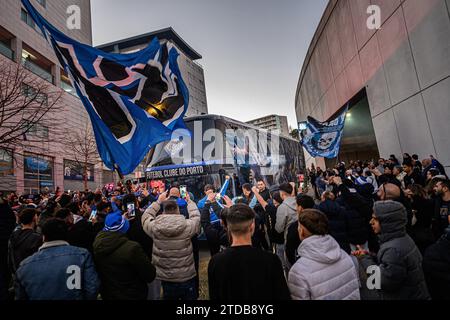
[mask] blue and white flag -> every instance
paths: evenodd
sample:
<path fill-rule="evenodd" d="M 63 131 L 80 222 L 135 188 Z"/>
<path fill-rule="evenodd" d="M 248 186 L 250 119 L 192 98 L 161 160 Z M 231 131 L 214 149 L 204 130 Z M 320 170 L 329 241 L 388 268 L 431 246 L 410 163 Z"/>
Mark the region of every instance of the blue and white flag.
<path fill-rule="evenodd" d="M 188 107 L 189 99 L 188 89 L 183 80 L 177 62 L 179 52 L 169 43 L 161 44 L 156 37 L 146 48 L 134 53 L 124 54 L 107 53 L 69 38 L 46 21 L 27 0 L 21 0 L 24 6 L 51 45 L 55 53 L 87 111 L 91 120 L 99 153 L 106 166 L 111 169 L 116 169 L 122 174 L 131 173 L 139 164 L 151 148 L 162 141 L 170 140 L 172 132 L 179 128 L 185 128 L 183 118 Z"/>
<path fill-rule="evenodd" d="M 332 120 L 325 122 L 320 122 L 311 117 L 307 117 L 306 132 L 301 142 L 303 146 L 308 152 L 313 157 L 335 158 L 339 155 L 340 144 L 344 127 L 346 115 L 348 108 L 348 106 L 344 111 Z"/>

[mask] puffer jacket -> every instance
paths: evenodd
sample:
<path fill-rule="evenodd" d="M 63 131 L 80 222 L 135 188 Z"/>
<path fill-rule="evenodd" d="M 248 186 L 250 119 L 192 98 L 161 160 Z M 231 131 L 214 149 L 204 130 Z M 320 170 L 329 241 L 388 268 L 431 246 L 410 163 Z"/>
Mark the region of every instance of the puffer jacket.
<path fill-rule="evenodd" d="M 153 239 L 153 249 L 152 262 L 156 268 L 157 272 L 157 279 L 170 282 L 184 282 L 194 278 L 196 275 L 191 238 L 200 232 L 200 214 L 195 202 L 189 201 L 187 208 L 189 215 L 189 219 L 187 219 L 181 214 L 161 214 L 156 216 L 160 209 L 160 204 L 154 202 L 144 213 L 142 217 L 142 223 L 144 231 Z"/>
<path fill-rule="evenodd" d="M 288 283 L 293 300 L 360 300 L 358 273 L 351 257 L 341 249 L 338 243 L 330 235 L 320 236 L 315 236 L 309 237 L 302 241 L 298 249 L 298 253 L 300 257 L 291 269 L 289 273 Z"/>
<path fill-rule="evenodd" d="M 348 220 L 349 240 L 351 244 L 357 245 L 366 243 L 369 240 L 370 226 L 369 222 L 372 214 L 372 209 L 368 201 L 367 201 L 360 195 L 356 192 L 352 192 L 350 189 L 343 185 L 338 186 L 339 196 L 336 201 L 340 205 L 346 209 Z"/>
<path fill-rule="evenodd" d="M 350 254 L 350 244 L 348 234 L 348 220 L 347 213 L 343 207 L 342 207 L 334 201 L 327 199 L 327 200 L 319 204 L 318 209 L 324 213 L 328 217 L 330 235 L 337 241 L 340 246 L 346 253 Z"/>
<path fill-rule="evenodd" d="M 278 233 L 283 233 L 285 240 L 287 234 L 288 226 L 292 223 L 298 220 L 296 208 L 297 208 L 296 201 L 295 197 L 287 197 L 283 202 L 277 209 L 275 229 Z"/>
<path fill-rule="evenodd" d="M 417 247 L 414 242 L 406 232 L 407 217 L 406 210 L 402 205 L 399 210 L 399 204 L 391 200 L 375 202 L 374 212 L 380 224 L 381 232 L 378 236 L 380 244 L 380 248 L 377 255 L 376 259 L 370 256 L 363 257 L 360 261 L 365 269 L 374 264 L 379 266 L 381 278 L 381 288 L 380 293 L 383 300 L 422 300 L 429 299 L 429 295 L 426 284 L 422 268 L 422 257 Z"/>

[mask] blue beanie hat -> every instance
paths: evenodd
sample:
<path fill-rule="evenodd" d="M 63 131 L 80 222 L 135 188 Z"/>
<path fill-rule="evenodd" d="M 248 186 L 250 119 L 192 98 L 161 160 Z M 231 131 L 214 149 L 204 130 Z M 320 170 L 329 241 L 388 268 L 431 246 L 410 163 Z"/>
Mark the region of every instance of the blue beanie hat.
<path fill-rule="evenodd" d="M 114 212 L 107 215 L 105 221 L 105 226 L 103 230 L 105 231 L 116 232 L 125 233 L 128 231 L 129 227 L 129 221 L 125 218 L 122 215 L 120 211 L 116 212 Z"/>

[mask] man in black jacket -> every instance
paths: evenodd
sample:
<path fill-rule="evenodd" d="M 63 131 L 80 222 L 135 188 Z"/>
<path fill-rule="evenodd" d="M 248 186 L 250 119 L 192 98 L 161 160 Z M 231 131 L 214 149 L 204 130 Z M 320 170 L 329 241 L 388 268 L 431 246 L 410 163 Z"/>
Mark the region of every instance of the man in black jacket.
<path fill-rule="evenodd" d="M 8 295 L 8 288 L 11 277 L 11 275 L 9 271 L 7 259 L 8 255 L 8 242 L 11 235 L 16 225 L 16 218 L 7 201 L 4 197 L 2 193 L 0 193 L 0 301 L 7 299 Z"/>
<path fill-rule="evenodd" d="M 96 238 L 93 245 L 94 253 L 94 259 L 101 281 L 101 287 L 100 291 L 101 295 L 104 300 L 146 300 L 148 292 L 148 284 L 154 280 L 156 275 L 156 270 L 140 244 L 136 242 L 128 240 L 126 234 L 129 228 L 129 221 L 119 212 L 110 213 L 106 218 L 104 230 L 99 233 Z"/>
<path fill-rule="evenodd" d="M 261 208 L 260 213 L 264 214 L 266 227 L 269 240 L 272 250 L 276 249 L 276 245 L 284 245 L 284 233 L 278 233 L 275 229 L 277 208 L 281 205 L 283 201 L 281 198 L 279 191 L 273 192 L 271 198 L 267 200 L 259 194 L 259 190 L 257 187 L 253 187 L 252 190 L 258 202 L 258 204 L 255 208 L 258 206 Z"/>
<path fill-rule="evenodd" d="M 284 275 L 281 262 L 277 256 L 273 254 L 251 246 L 252 242 L 251 238 L 255 228 L 255 212 L 248 206 L 244 204 L 237 204 L 228 209 L 226 215 L 227 227 L 232 236 L 233 242 L 231 247 L 222 252 L 217 254 L 211 258 L 208 268 L 209 296 L 212 301 L 225 301 L 262 300 L 266 301 L 281 300 L 290 300 L 290 295 Z"/>
<path fill-rule="evenodd" d="M 18 219 L 20 224 L 20 228 L 12 233 L 9 243 L 9 264 L 11 272 L 15 274 L 21 262 L 26 258 L 37 252 L 39 248 L 43 243 L 42 235 L 34 231 L 37 224 L 38 216 L 38 211 L 35 209 L 23 209 L 18 215 Z"/>
<path fill-rule="evenodd" d="M 216 200 L 216 193 L 208 193 L 207 200 L 201 212 L 201 225 L 205 234 L 208 244 L 210 251 L 211 257 L 221 251 L 221 247 L 229 247 L 229 241 L 227 233 L 225 229 L 221 218 L 222 208 L 218 204 Z M 210 216 L 213 211 L 219 219 L 219 221 L 211 222 Z"/>
<path fill-rule="evenodd" d="M 270 198 L 270 193 L 266 186 L 265 182 L 263 180 L 259 179 L 258 181 L 257 179 L 257 185 L 258 191 L 262 198 L 266 201 L 268 201 Z"/>
<path fill-rule="evenodd" d="M 423 269 L 429 292 L 433 300 L 450 300 L 450 229 L 447 229 L 445 234 L 434 244 L 427 248 L 424 255 L 423 264 Z"/>
<path fill-rule="evenodd" d="M 408 161 L 403 164 L 403 170 L 405 171 L 406 175 L 404 178 L 404 183 L 406 188 L 407 188 L 411 185 L 416 184 L 423 186 L 425 185 L 425 182 L 423 177 L 420 171 L 415 167 L 413 162 L 412 161 Z"/>
<path fill-rule="evenodd" d="M 322 196 L 322 201 L 317 208 L 326 215 L 328 219 L 329 231 L 330 235 L 337 241 L 340 246 L 342 250 L 349 254 L 351 252 L 349 239 L 348 234 L 348 218 L 346 210 L 343 207 L 336 203 L 335 199 L 334 194 L 327 190 Z"/>
<path fill-rule="evenodd" d="M 333 177 L 332 182 L 337 186 L 338 194 L 336 202 L 346 210 L 348 219 L 348 234 L 351 247 L 351 250 L 356 250 L 359 245 L 367 249 L 369 248 L 370 227 L 369 223 L 372 212 L 372 209 L 370 201 L 366 199 L 359 194 L 350 180 L 343 180 L 339 177 Z"/>
<path fill-rule="evenodd" d="M 436 195 L 435 204 L 435 208 L 433 217 L 432 222 L 432 229 L 435 239 L 439 239 L 442 235 L 444 233 L 445 229 L 449 227 L 450 221 L 450 180 L 445 180 L 441 179 L 435 184 L 434 191 Z"/>

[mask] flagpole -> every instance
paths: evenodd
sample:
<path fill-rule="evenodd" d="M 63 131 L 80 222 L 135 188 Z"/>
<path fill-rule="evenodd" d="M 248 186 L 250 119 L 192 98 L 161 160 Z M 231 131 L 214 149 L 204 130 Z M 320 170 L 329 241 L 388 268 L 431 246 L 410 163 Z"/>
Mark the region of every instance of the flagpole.
<path fill-rule="evenodd" d="M 123 175 L 119 169 L 120 168 L 116 165 L 118 164 L 114 164 L 114 169 L 117 173 L 118 175 L 120 180 L 122 181 L 124 180 L 124 176 Z"/>

